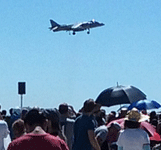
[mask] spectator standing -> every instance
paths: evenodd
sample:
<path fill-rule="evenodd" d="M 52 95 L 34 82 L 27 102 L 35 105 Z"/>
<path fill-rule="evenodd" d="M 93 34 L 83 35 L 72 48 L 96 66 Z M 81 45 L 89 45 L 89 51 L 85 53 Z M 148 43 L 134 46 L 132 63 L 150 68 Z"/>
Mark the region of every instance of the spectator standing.
<path fill-rule="evenodd" d="M 98 137 L 97 140 L 99 141 L 101 137 L 101 150 L 117 150 L 117 146 L 116 144 L 120 130 L 121 130 L 121 126 L 116 122 L 111 123 L 110 125 L 101 127 L 102 126 L 98 127 L 99 128 L 95 130 L 96 136 Z"/>
<path fill-rule="evenodd" d="M 16 109 L 12 108 L 9 110 L 10 114 L 10 118 L 9 127 L 11 140 L 13 140 L 13 132 L 12 125 L 16 120 L 20 118 L 20 109 Z"/>
<path fill-rule="evenodd" d="M 15 139 L 19 137 L 24 135 L 25 134 L 25 130 L 24 121 L 21 119 L 16 120 L 12 125 L 13 133 L 13 139 Z"/>
<path fill-rule="evenodd" d="M 47 129 L 47 133 L 49 133 L 54 136 L 58 136 L 65 141 L 66 141 L 66 137 L 63 135 L 60 125 L 60 116 L 59 111 L 55 108 L 53 109 L 44 109 L 43 111 L 45 115 L 48 120 Z"/>
<path fill-rule="evenodd" d="M 158 114 L 158 122 L 156 130 L 159 135 L 161 136 L 161 114 Z"/>
<path fill-rule="evenodd" d="M 126 114 L 127 116 L 128 109 L 124 107 L 122 108 L 121 109 L 117 118 L 118 119 L 125 118 Z"/>
<path fill-rule="evenodd" d="M 157 116 L 157 115 L 155 111 L 151 111 L 149 115 L 150 116 L 149 120 L 149 124 L 150 122 L 152 125 L 153 119 L 158 119 Z"/>
<path fill-rule="evenodd" d="M 149 117 L 147 115 L 143 115 L 135 108 L 134 108 L 130 111 L 129 111 L 125 119 L 126 119 L 125 122 L 124 127 L 126 128 L 122 131 L 121 131 L 117 142 L 118 148 L 118 150 L 150 150 L 150 142 L 149 137 L 147 132 L 140 128 L 140 122 L 147 120 Z"/>
<path fill-rule="evenodd" d="M 63 135 L 65 135 L 65 136 L 67 140 L 67 144 L 70 150 L 72 150 L 72 146 L 74 141 L 74 131 L 73 131 L 75 119 L 74 121 L 73 117 L 76 117 L 76 114 L 72 106 L 67 105 L 69 104 L 64 103 L 59 105 L 60 118 L 60 122 Z"/>
<path fill-rule="evenodd" d="M 22 108 L 20 115 L 20 117 L 23 121 L 25 117 L 25 116 L 29 110 L 26 108 Z"/>
<path fill-rule="evenodd" d="M 5 120 L 7 112 L 6 110 L 2 110 L 1 114 L 4 120 Z"/>
<path fill-rule="evenodd" d="M 7 138 L 8 134 L 9 136 L 9 131 L 7 123 L 3 120 L 3 118 L 1 114 L 1 111 L 0 113 L 0 150 L 5 150 L 5 148 L 4 139 Z"/>
<path fill-rule="evenodd" d="M 112 121 L 117 119 L 116 118 L 114 114 L 115 113 L 110 113 L 107 115 L 107 119 L 106 124 L 108 124 Z"/>
<path fill-rule="evenodd" d="M 73 150 L 92 150 L 94 148 L 96 150 L 100 150 L 100 147 L 95 137 L 94 130 L 94 128 L 95 126 L 91 116 L 93 113 L 94 108 L 97 106 L 93 99 L 89 99 L 84 102 L 83 111 L 82 115 L 79 116 L 76 120 L 74 126 L 74 139 Z"/>
<path fill-rule="evenodd" d="M 94 132 L 95 132 L 95 135 L 98 142 L 100 146 L 101 147 L 103 143 L 104 143 L 107 138 L 108 133 L 108 129 L 107 126 L 103 125 L 102 125 L 98 127 L 97 127 Z"/>
<path fill-rule="evenodd" d="M 45 131 L 47 127 L 47 120 L 44 115 L 43 113 L 36 109 L 31 109 L 26 115 L 24 121 L 27 133 L 29 133 L 16 139 L 11 142 L 8 148 L 8 150 L 54 150 L 52 149 L 59 150 L 69 150 L 65 142 L 59 138 L 51 135 L 45 132 Z"/>
<path fill-rule="evenodd" d="M 96 121 L 97 121 L 98 127 L 106 124 L 105 116 L 106 114 L 105 115 L 105 110 L 101 109 L 102 110 L 97 110 L 99 111 L 94 113 Z"/>

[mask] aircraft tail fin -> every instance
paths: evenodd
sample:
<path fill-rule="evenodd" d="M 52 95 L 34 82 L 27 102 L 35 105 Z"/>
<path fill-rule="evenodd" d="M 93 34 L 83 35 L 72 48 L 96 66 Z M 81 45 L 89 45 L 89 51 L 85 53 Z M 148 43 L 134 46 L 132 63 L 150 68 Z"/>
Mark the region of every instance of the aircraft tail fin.
<path fill-rule="evenodd" d="M 52 20 L 50 20 L 51 25 L 52 27 L 51 28 L 58 26 L 61 26 L 59 24 Z"/>

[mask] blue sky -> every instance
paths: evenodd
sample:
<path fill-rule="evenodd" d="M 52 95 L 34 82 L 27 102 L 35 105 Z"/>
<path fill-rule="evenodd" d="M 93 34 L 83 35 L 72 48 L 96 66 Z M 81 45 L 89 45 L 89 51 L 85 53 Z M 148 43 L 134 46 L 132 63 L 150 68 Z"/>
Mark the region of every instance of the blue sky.
<path fill-rule="evenodd" d="M 18 94 L 18 82 L 26 82 L 26 94 L 24 98 L 23 106 L 36 106 L 48 108 L 58 107 L 60 103 L 65 102 L 72 105 L 77 110 L 82 107 L 84 100 L 91 98 L 96 99 L 100 92 L 109 87 L 116 86 L 117 82 L 122 85 L 132 85 L 139 88 L 146 94 L 148 99 L 154 99 L 161 103 L 161 89 L 160 85 L 161 77 L 161 27 L 161 2 L 154 0 L 147 0 L 143 1 L 137 0 L 115 0 L 101 1 L 97 0 L 89 1 L 83 0 L 79 1 L 77 0 L 59 1 L 53 0 L 47 1 L 43 0 L 23 1 L 16 0 L 12 1 L 4 1 L 0 0 L 1 4 L 0 11 L 0 16 L 1 20 L 0 27 L 1 38 L 0 43 L 0 72 L 1 76 L 0 93 L 1 93 L 0 100 L 3 109 L 8 109 L 12 107 L 20 106 L 20 97 Z M 49 31 L 50 23 L 50 18 L 61 24 L 69 24 L 92 20 L 93 19 L 105 23 L 103 27 L 91 29 L 91 33 L 87 35 L 86 31 L 77 33 L 74 37 L 67 32 L 60 32 L 54 33 Z M 107 107 L 107 112 L 118 107 Z"/>

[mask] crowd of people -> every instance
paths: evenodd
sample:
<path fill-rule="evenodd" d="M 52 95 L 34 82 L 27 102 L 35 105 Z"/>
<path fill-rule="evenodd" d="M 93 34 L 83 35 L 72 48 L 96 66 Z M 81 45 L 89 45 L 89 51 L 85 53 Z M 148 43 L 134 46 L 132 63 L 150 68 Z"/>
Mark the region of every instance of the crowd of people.
<path fill-rule="evenodd" d="M 100 104 L 95 103 L 93 99 L 89 99 L 84 102 L 84 104 L 78 112 L 75 111 L 73 107 L 65 103 L 60 104 L 58 108 L 49 109 L 45 109 L 36 107 L 32 108 L 23 108 L 20 110 L 10 109 L 9 111 L 10 115 L 8 117 L 5 110 L 0 111 L 0 150 L 36 150 L 40 149 L 47 150 L 110 150 L 149 150 L 151 149 L 156 150 L 161 149 L 161 140 L 154 141 L 150 139 L 150 133 L 145 129 L 141 128 L 141 122 L 146 122 L 150 124 L 159 136 L 161 136 L 161 115 L 152 110 L 149 114 L 146 110 L 139 111 L 135 108 L 128 111 L 127 108 L 121 108 L 119 112 L 115 111 L 111 111 L 110 113 L 106 114 L 106 110 L 102 109 Z M 121 124 L 118 120 L 122 121 Z"/>

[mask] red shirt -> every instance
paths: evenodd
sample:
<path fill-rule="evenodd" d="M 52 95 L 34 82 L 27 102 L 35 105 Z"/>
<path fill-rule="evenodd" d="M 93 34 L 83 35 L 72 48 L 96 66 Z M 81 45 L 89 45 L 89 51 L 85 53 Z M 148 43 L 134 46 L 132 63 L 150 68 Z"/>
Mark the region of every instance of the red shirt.
<path fill-rule="evenodd" d="M 45 134 L 36 134 L 30 133 L 28 134 L 27 134 L 12 141 L 9 145 L 7 150 L 69 150 L 69 149 L 66 143 L 58 137 L 53 136 L 47 133 Z"/>

